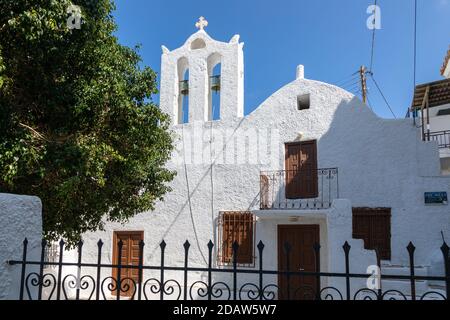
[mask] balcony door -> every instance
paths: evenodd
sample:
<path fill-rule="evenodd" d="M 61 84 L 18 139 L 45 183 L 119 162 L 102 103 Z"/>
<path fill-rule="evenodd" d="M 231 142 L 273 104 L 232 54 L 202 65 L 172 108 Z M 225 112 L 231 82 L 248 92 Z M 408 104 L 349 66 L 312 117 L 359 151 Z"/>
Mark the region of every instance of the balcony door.
<path fill-rule="evenodd" d="M 318 198 L 317 146 L 316 140 L 311 141 L 307 141 L 288 143 L 285 144 L 285 158 L 286 180 L 286 199 L 299 199 Z"/>

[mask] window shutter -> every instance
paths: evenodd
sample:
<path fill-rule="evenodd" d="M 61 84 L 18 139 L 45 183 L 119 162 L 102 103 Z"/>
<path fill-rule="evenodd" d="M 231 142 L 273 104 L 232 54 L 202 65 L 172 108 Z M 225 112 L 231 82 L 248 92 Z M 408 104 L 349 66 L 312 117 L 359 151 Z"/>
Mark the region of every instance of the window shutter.
<path fill-rule="evenodd" d="M 259 206 L 263 209 L 268 209 L 269 207 L 269 179 L 267 175 L 260 175 L 260 202 L 261 206 Z"/>
<path fill-rule="evenodd" d="M 219 234 L 221 247 L 219 250 L 219 262 L 226 264 L 233 263 L 233 244 L 236 240 L 239 245 L 236 262 L 239 264 L 253 264 L 254 260 L 254 236 L 255 238 L 254 225 L 255 220 L 253 214 L 249 212 L 222 212 L 219 216 Z"/>
<path fill-rule="evenodd" d="M 353 217 L 352 221 L 353 231 L 353 238 L 358 239 L 364 239 L 364 249 L 374 250 L 376 249 L 379 251 L 380 259 L 387 260 L 391 259 L 391 208 L 353 208 Z"/>

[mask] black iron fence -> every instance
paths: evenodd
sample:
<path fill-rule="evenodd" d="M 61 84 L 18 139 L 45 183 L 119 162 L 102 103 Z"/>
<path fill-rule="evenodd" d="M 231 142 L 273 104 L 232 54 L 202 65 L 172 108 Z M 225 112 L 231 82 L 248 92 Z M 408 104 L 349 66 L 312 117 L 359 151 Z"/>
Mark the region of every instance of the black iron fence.
<path fill-rule="evenodd" d="M 260 209 L 264 210 L 271 209 L 325 209 L 330 207 L 333 200 L 339 198 L 339 189 L 338 168 L 321 168 L 323 169 L 263 171 L 260 174 Z"/>
<path fill-rule="evenodd" d="M 312 247 L 316 262 L 316 270 L 302 271 L 292 270 L 292 256 L 295 249 L 288 243 L 284 243 L 285 270 L 264 270 L 264 244 L 260 241 L 257 246 L 258 252 L 258 262 L 255 268 L 241 268 L 237 263 L 239 248 L 237 241 L 233 245 L 233 265 L 227 268 L 219 268 L 213 265 L 213 251 L 214 245 L 211 241 L 207 244 L 208 252 L 208 267 L 194 267 L 189 265 L 190 260 L 189 255 L 190 244 L 187 240 L 183 245 L 184 251 L 184 266 L 165 266 L 166 242 L 160 242 L 160 263 L 156 265 L 144 265 L 144 241 L 139 241 L 139 262 L 131 264 L 122 264 L 121 253 L 124 245 L 122 241 L 117 242 L 118 262 L 114 264 L 106 264 L 102 262 L 103 240 L 98 241 L 97 261 L 92 263 L 82 261 L 83 241 L 78 243 L 76 262 L 68 262 L 63 260 L 65 242 L 60 240 L 58 261 L 51 262 L 46 259 L 47 241 L 42 241 L 40 260 L 28 260 L 28 242 L 26 238 L 23 243 L 22 260 L 10 260 L 9 265 L 21 265 L 19 300 L 34 300 L 86 299 L 91 300 L 115 299 L 152 300 L 195 300 L 199 299 L 218 300 L 295 300 L 299 299 L 330 300 L 429 300 L 447 300 L 450 292 L 449 246 L 444 242 L 441 248 L 445 269 L 445 276 L 423 276 L 415 275 L 414 253 L 416 249 L 411 242 L 407 248 L 410 264 L 410 275 L 401 275 L 379 274 L 380 285 L 376 289 L 365 287 L 354 287 L 351 280 L 359 279 L 365 281 L 370 275 L 350 272 L 350 255 L 351 247 L 347 241 L 342 247 L 345 260 L 345 272 L 321 272 L 319 267 L 320 245 L 316 244 Z M 420 293 L 416 292 L 416 281 L 442 281 L 442 291 L 430 290 Z M 395 289 L 383 290 L 383 280 L 401 280 L 409 284 L 408 294 Z M 341 279 L 342 286 L 321 286 L 324 278 Z M 145 278 L 145 271 L 153 271 L 157 276 Z M 204 281 L 193 277 L 199 273 L 206 275 Z M 138 271 L 129 276 L 123 276 L 126 270 Z M 76 273 L 65 272 L 64 268 L 76 268 Z M 105 277 L 103 271 L 114 275 Z M 46 266 L 55 266 L 55 268 L 46 268 Z M 229 275 L 225 281 L 223 275 Z"/>
<path fill-rule="evenodd" d="M 428 141 L 437 141 L 438 143 L 439 148 L 443 149 L 446 148 L 450 148 L 450 130 L 445 130 L 447 131 L 430 132 L 429 134 L 425 134 L 428 136 Z"/>

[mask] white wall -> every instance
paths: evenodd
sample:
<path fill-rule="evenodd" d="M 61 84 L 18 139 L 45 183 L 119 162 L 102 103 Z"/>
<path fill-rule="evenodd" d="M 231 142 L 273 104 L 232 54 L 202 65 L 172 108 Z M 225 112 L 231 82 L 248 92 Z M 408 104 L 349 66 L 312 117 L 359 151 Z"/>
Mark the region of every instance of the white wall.
<path fill-rule="evenodd" d="M 145 260 L 152 263 L 159 263 L 159 242 L 164 238 L 167 243 L 166 263 L 178 265 L 183 263 L 182 244 L 187 238 L 191 243 L 191 256 L 193 264 L 205 266 L 206 242 L 216 237 L 216 219 L 219 211 L 258 209 L 259 171 L 263 169 L 283 169 L 283 143 L 295 140 L 300 130 L 304 133 L 304 139 L 318 139 L 319 167 L 339 167 L 339 185 L 341 198 L 350 200 L 353 206 L 392 207 L 392 263 L 407 263 L 408 256 L 405 247 L 411 239 L 417 246 L 417 264 L 428 264 L 428 253 L 441 246 L 440 235 L 441 228 L 449 236 L 449 215 L 447 206 L 425 207 L 422 194 L 426 191 L 449 191 L 449 180 L 439 176 L 438 150 L 435 144 L 421 142 L 418 130 L 414 128 L 409 120 L 384 120 L 377 117 L 355 97 L 336 87 L 316 81 L 299 79 L 289 84 L 273 95 L 251 114 L 244 118 L 226 122 L 218 121 L 199 124 L 193 123 L 173 127 L 179 138 L 176 146 L 181 150 L 183 133 L 186 137 L 197 126 L 204 130 L 205 136 L 191 137 L 190 145 L 199 141 L 203 150 L 209 150 L 209 131 L 211 127 L 223 132 L 230 129 L 237 135 L 238 129 L 278 129 L 279 143 L 276 150 L 278 163 L 269 165 L 227 164 L 215 164 L 212 168 L 206 164 L 190 164 L 186 166 L 191 199 L 192 215 L 189 206 L 185 170 L 182 164 L 182 153 L 174 153 L 174 159 L 168 166 L 179 172 L 171 184 L 173 189 L 157 207 L 155 211 L 140 213 L 124 226 L 114 223 L 108 223 L 104 232 L 85 235 L 86 244 L 92 244 L 92 250 L 87 250 L 95 259 L 96 253 L 95 243 L 100 236 L 107 244 L 111 242 L 112 230 L 144 230 L 146 246 Z M 296 95 L 311 93 L 311 110 L 301 111 L 296 110 Z M 277 241 L 275 235 L 266 241 Z"/>
<path fill-rule="evenodd" d="M 183 243 L 186 239 L 191 242 L 190 263 L 197 266 L 206 266 L 207 256 L 207 242 L 211 239 L 217 241 L 217 218 L 219 211 L 234 210 L 258 210 L 260 170 L 279 170 L 284 168 L 284 143 L 296 140 L 301 132 L 302 140 L 317 139 L 319 168 L 339 167 L 340 198 L 348 200 L 353 207 L 392 207 L 392 264 L 408 264 L 406 245 L 412 240 L 416 246 L 416 265 L 429 265 L 431 256 L 441 245 L 441 229 L 450 240 L 450 214 L 448 206 L 424 206 L 425 191 L 449 191 L 450 179 L 440 176 L 439 157 L 436 142 L 425 143 L 421 141 L 420 130 L 414 127 L 411 119 L 392 120 L 379 118 L 355 96 L 333 85 L 300 77 L 274 93 L 248 116 L 208 122 L 199 121 L 173 127 L 177 148 L 168 167 L 177 171 L 177 175 L 170 185 L 174 190 L 166 195 L 164 201 L 158 203 L 154 211 L 140 213 L 125 225 L 107 223 L 104 231 L 84 235 L 86 245 L 84 253 L 85 259 L 95 260 L 97 254 L 96 241 L 101 237 L 105 243 L 105 261 L 110 261 L 112 253 L 111 246 L 113 230 L 143 230 L 146 245 L 144 259 L 147 264 L 160 264 L 159 242 L 163 239 L 167 242 L 165 264 L 181 266 L 184 262 Z M 351 210 L 343 210 L 341 223 L 321 222 L 328 239 L 328 252 L 340 253 L 345 239 L 360 248 L 361 240 L 351 240 Z M 257 240 L 262 239 L 269 247 L 276 247 L 276 234 L 272 231 L 266 232 L 270 227 L 258 221 Z M 297 95 L 310 94 L 311 105 L 309 110 L 297 111 Z M 165 106 L 164 110 L 175 116 L 171 103 L 172 96 L 162 87 L 161 104 Z M 331 270 L 342 268 L 342 257 L 329 255 L 327 259 Z M 225 162 L 231 149 L 238 151 L 232 164 Z M 237 160 L 243 154 L 248 159 L 258 159 L 257 163 L 242 163 Z M 250 140 L 240 144 L 235 141 L 246 133 Z M 166 79 L 161 82 L 172 87 L 176 83 Z M 279 223 L 285 224 L 289 218 L 280 216 Z M 165 52 L 162 59 L 163 65 L 170 56 Z M 269 150 L 252 148 L 255 144 L 259 147 L 269 146 Z M 170 77 L 163 68 L 162 78 Z M 275 265 L 276 260 L 266 260 L 268 264 Z M 324 213 L 317 211 L 317 220 Z M 191 110 L 198 115 L 201 110 Z M 185 160 L 190 161 L 187 165 L 183 165 Z M 360 265 L 363 270 L 368 266 Z"/>
<path fill-rule="evenodd" d="M 40 199 L 37 197 L 9 194 L 0 193 L 0 224 L 1 228 L 0 237 L 0 299 L 19 299 L 21 265 L 16 265 L 12 266 L 6 263 L 9 260 L 22 260 L 23 246 L 23 239 L 28 238 L 28 245 L 27 260 L 34 260 L 39 261 L 41 249 L 42 225 L 42 207 Z M 30 286 L 31 293 L 35 295 L 36 287 Z M 37 269 L 32 267 L 28 266 L 27 273 Z M 24 298 L 27 299 L 27 294 L 24 288 L 25 293 Z"/>

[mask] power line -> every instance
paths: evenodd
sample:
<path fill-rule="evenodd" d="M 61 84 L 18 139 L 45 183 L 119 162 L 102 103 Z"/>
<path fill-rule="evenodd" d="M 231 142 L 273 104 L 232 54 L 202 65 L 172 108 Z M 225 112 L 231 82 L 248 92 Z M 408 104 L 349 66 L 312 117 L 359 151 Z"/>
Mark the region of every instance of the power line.
<path fill-rule="evenodd" d="M 348 87 L 353 85 L 359 83 L 360 79 L 359 81 L 359 78 L 354 78 L 356 79 L 352 79 L 352 81 L 350 81 L 344 84 L 338 85 L 340 87 Z"/>
<path fill-rule="evenodd" d="M 344 80 L 336 82 L 335 82 L 337 86 L 342 87 L 347 85 L 352 82 L 357 81 L 359 79 L 357 75 L 353 76 L 352 77 L 347 79 L 348 80 Z"/>
<path fill-rule="evenodd" d="M 183 156 L 183 160 L 185 177 L 187 193 L 188 203 L 189 212 L 194 234 L 194 235 L 199 252 L 202 257 L 203 261 L 207 264 L 207 260 L 203 252 L 200 244 L 197 230 L 192 208 L 190 189 L 190 187 L 188 175 L 188 170 L 186 160 L 185 136 L 184 133 L 184 122 L 181 127 L 182 127 L 182 136 Z M 184 119 L 184 115 L 185 117 L 183 106 L 181 112 L 182 119 Z"/>
<path fill-rule="evenodd" d="M 413 82 L 414 80 L 413 88 L 413 92 L 415 92 L 416 82 L 417 62 L 417 0 L 415 0 L 414 15 L 414 64 L 414 71 Z M 413 122 L 416 127 L 416 114 L 413 110 Z"/>
<path fill-rule="evenodd" d="M 349 79 L 354 78 L 358 75 L 358 72 L 356 72 L 352 73 L 353 74 L 346 76 L 348 77 L 342 78 L 342 79 L 335 82 L 336 83 L 340 83 L 345 82 Z"/>
<path fill-rule="evenodd" d="M 394 117 L 396 120 L 397 118 L 397 117 L 394 112 L 385 96 L 377 82 L 373 76 L 373 73 L 369 72 L 371 73 L 368 73 L 373 81 L 378 90 L 387 106 Z"/>
<path fill-rule="evenodd" d="M 372 41 L 371 52 L 370 69 L 368 69 L 372 72 L 373 71 L 373 67 L 374 55 L 375 41 L 376 27 L 374 24 L 372 31 Z M 377 4 L 377 0 L 375 0 L 374 5 L 374 18 L 376 24 Z"/>
<path fill-rule="evenodd" d="M 362 93 L 360 85 L 356 86 L 355 86 L 351 88 L 347 89 L 346 90 L 350 92 L 355 93 L 355 91 L 359 93 Z"/>
<path fill-rule="evenodd" d="M 417 0 L 415 0 L 415 6 L 414 11 L 415 9 L 414 16 L 414 81 L 414 88 L 415 90 L 416 83 L 416 79 L 417 61 Z"/>

